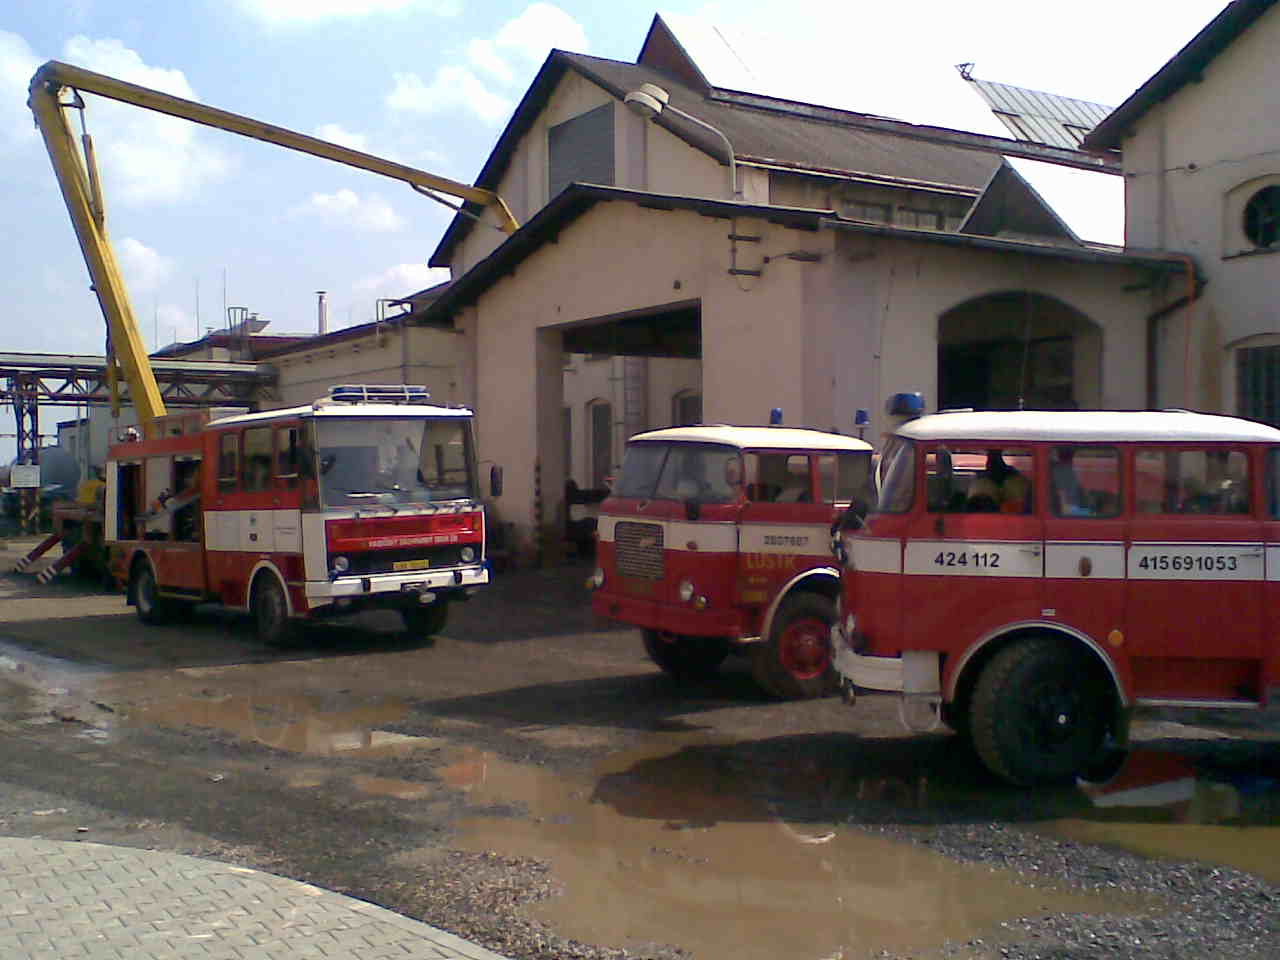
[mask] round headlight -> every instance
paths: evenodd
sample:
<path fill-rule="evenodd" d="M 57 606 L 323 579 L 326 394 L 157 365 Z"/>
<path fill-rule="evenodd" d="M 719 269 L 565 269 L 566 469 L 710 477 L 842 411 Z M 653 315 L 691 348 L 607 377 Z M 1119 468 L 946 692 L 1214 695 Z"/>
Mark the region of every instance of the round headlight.
<path fill-rule="evenodd" d="M 344 573 L 348 571 L 350 567 L 349 559 L 344 556 L 338 555 L 333 560 L 333 570 L 338 573 Z"/>
<path fill-rule="evenodd" d="M 460 557 L 463 562 L 471 562 L 475 559 L 476 553 L 473 547 L 469 546 L 463 546 L 460 552 Z"/>
<path fill-rule="evenodd" d="M 690 579 L 686 579 L 681 581 L 678 587 L 678 595 L 681 601 L 688 602 L 693 598 L 696 589 Z"/>

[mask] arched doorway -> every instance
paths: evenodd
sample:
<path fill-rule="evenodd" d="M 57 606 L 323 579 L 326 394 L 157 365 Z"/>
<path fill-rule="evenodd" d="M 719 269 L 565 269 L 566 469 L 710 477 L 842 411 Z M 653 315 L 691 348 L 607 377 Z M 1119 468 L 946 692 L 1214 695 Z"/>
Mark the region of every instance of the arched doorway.
<path fill-rule="evenodd" d="M 1029 291 L 1004 291 L 971 299 L 941 314 L 938 325 L 938 409 L 1092 409 L 1101 406 L 1102 329 L 1081 312 L 1056 298 Z"/>

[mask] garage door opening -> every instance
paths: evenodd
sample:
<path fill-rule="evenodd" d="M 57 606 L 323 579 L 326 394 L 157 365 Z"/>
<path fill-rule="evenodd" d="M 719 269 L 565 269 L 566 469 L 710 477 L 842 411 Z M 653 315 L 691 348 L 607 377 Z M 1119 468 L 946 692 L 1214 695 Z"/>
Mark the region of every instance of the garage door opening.
<path fill-rule="evenodd" d="M 976 298 L 949 310 L 940 317 L 938 329 L 938 377 L 940 409 L 970 408 L 984 410 L 1038 409 L 1065 410 L 1097 408 L 1101 402 L 1102 330 L 1085 315 L 1055 298 L 1028 291 L 1008 291 Z"/>

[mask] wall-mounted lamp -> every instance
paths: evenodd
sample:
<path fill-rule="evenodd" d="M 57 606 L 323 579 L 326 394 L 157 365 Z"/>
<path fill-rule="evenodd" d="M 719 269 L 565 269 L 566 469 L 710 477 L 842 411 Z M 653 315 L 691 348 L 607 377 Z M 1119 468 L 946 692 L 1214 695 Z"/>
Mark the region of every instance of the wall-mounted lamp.
<path fill-rule="evenodd" d="M 626 94 L 623 101 L 633 112 L 647 120 L 654 120 L 665 111 L 669 111 L 715 134 L 725 145 L 728 160 L 731 196 L 735 200 L 741 197 L 737 179 L 735 154 L 732 145 L 724 133 L 712 125 L 670 104 L 668 92 L 655 84 L 643 83 L 639 88 Z"/>

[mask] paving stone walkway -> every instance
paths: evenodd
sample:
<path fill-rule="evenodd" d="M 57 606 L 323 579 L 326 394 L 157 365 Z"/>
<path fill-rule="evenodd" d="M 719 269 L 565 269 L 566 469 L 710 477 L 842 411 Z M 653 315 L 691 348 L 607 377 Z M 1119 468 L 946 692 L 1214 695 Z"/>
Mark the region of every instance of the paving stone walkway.
<path fill-rule="evenodd" d="M 194 857 L 98 844 L 0 837 L 0 959 L 55 958 L 59 960 L 168 960 L 191 957 L 207 960 L 294 960 L 311 957 L 332 960 L 505 960 L 499 955 L 439 929 L 362 901 L 279 876 Z"/>

